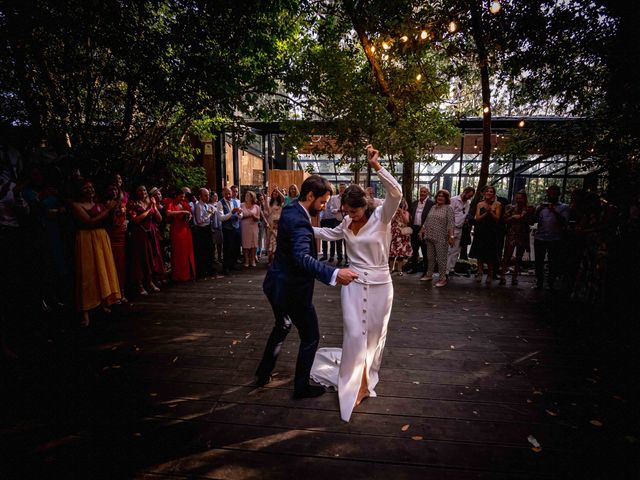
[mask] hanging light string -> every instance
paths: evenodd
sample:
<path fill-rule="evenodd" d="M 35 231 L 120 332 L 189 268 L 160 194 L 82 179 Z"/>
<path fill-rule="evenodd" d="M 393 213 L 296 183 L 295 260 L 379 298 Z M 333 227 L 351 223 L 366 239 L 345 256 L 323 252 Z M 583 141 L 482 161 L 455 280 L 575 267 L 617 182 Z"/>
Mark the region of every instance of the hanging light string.
<path fill-rule="evenodd" d="M 395 43 L 393 38 L 388 37 L 380 43 L 381 59 L 387 62 L 390 58 L 390 51 Z M 427 28 L 423 28 L 413 37 L 417 42 L 426 41 L 435 38 L 433 25 L 428 25 Z M 499 0 L 492 0 L 489 4 L 489 12 L 495 16 L 502 10 L 502 6 Z M 446 32 L 451 35 L 458 33 L 459 26 L 455 19 L 451 19 L 447 25 Z M 405 33 L 398 38 L 399 43 L 407 44 L 411 37 Z M 416 81 L 419 82 L 423 79 L 422 69 L 420 65 L 420 71 L 416 75 Z M 483 114 L 486 115 L 490 113 L 490 106 L 486 105 L 483 108 Z M 374 54 L 378 50 L 372 41 L 370 48 L 371 53 Z"/>

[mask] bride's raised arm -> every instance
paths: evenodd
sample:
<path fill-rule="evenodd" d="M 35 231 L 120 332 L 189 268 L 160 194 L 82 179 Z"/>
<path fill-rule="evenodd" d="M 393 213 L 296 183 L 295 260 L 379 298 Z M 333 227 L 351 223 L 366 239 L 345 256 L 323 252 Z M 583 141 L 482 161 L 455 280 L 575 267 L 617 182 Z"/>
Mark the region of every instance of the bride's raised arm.
<path fill-rule="evenodd" d="M 388 224 L 392 221 L 394 215 L 402 199 L 402 188 L 396 179 L 383 167 L 379 164 L 379 151 L 368 145 L 367 147 L 367 159 L 371 167 L 375 169 L 380 180 L 384 185 L 386 192 L 385 198 L 382 206 L 381 219 L 383 223 Z"/>

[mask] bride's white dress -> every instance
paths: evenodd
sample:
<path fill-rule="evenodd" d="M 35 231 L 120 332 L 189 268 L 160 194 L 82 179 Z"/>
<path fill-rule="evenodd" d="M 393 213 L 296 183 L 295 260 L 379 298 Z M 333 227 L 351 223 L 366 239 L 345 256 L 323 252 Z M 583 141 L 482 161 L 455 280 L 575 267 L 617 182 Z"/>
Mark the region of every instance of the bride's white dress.
<path fill-rule="evenodd" d="M 341 418 L 348 422 L 354 408 L 364 371 L 366 372 L 369 396 L 374 397 L 386 338 L 387 328 L 393 300 L 393 286 L 389 270 L 388 261 L 391 238 L 390 224 L 402 198 L 401 186 L 389 172 L 382 168 L 377 173 L 387 192 L 383 204 L 377 207 L 367 222 L 356 235 L 348 228 L 352 220 L 347 216 L 337 228 L 314 228 L 315 237 L 330 241 L 344 239 L 351 264 L 349 268 L 359 274 L 359 278 L 341 289 L 343 320 L 343 348 L 321 348 L 317 351 L 310 377 L 324 386 L 337 388 L 340 404 Z"/>

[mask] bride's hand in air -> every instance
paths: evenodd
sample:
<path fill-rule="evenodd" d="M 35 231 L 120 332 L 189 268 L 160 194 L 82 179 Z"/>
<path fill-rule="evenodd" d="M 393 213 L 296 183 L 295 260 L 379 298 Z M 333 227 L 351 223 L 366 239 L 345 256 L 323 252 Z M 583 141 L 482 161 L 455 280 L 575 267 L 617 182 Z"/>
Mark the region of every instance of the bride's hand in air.
<path fill-rule="evenodd" d="M 377 170 L 380 168 L 379 159 L 379 150 L 375 149 L 372 145 L 368 144 L 365 148 L 367 152 L 367 160 L 370 166 Z"/>

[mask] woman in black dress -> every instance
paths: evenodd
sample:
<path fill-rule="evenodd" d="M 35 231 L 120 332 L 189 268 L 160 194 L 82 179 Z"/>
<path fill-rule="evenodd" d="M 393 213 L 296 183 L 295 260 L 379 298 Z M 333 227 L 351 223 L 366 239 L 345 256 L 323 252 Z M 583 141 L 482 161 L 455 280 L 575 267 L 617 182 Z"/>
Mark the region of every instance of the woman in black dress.
<path fill-rule="evenodd" d="M 476 282 L 482 282 L 483 267 L 486 262 L 488 270 L 486 280 L 486 284 L 491 284 L 493 277 L 494 264 L 497 256 L 498 244 L 500 233 L 499 223 L 502 215 L 502 204 L 496 200 L 496 192 L 494 187 L 487 185 L 482 189 L 483 199 L 476 207 L 474 237 L 469 256 L 477 259 L 478 269 L 476 276 Z"/>

